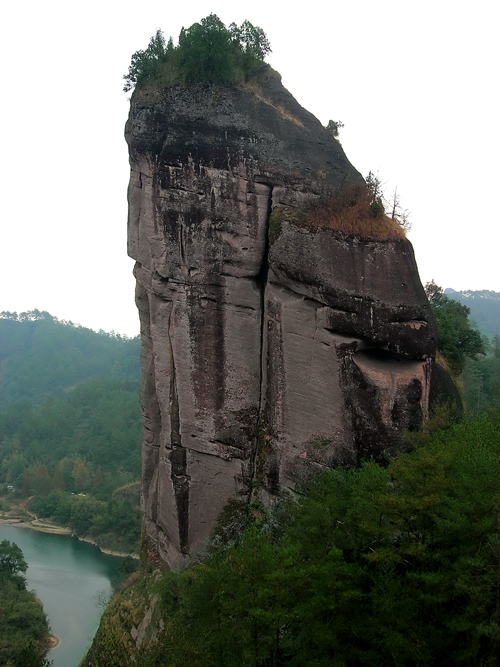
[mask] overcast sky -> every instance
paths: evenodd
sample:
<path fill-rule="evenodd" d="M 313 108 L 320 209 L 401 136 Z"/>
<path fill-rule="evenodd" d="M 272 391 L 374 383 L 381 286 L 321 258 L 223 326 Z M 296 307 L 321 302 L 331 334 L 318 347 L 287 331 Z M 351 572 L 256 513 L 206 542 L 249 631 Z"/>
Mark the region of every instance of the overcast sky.
<path fill-rule="evenodd" d="M 349 159 L 363 175 L 375 171 L 390 191 L 397 187 L 404 204 L 412 213 L 413 228 L 410 234 L 423 283 L 433 278 L 445 288 L 500 290 L 499 251 L 500 230 L 499 175 L 500 135 L 498 2 L 371 0 L 329 2 L 312 0 L 299 6 L 258 0 L 241 4 L 225 1 L 177 3 L 152 0 L 131 1 L 89 0 L 79 3 L 57 0 L 28 0 L 3 7 L 0 37 L 2 72 L 1 126 L 2 130 L 0 310 L 22 311 L 37 308 L 88 327 L 132 335 L 139 332 L 134 300 L 133 262 L 126 255 L 126 193 L 128 178 L 128 159 L 123 129 L 128 111 L 128 96 L 121 90 L 132 52 L 145 47 L 158 27 L 176 41 L 179 31 L 213 12 L 227 24 L 247 19 L 267 31 L 273 50 L 268 62 L 281 73 L 285 87 L 325 125 L 330 118 L 345 123 L 339 138 Z"/>

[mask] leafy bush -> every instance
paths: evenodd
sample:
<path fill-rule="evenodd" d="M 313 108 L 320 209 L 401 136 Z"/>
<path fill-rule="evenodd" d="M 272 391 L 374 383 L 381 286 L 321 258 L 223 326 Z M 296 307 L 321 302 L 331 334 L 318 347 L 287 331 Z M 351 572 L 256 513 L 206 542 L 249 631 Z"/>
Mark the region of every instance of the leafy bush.
<path fill-rule="evenodd" d="M 341 121 L 337 121 L 329 120 L 328 125 L 327 123 L 326 129 L 331 133 L 333 137 L 338 138 L 340 129 L 344 127 L 344 125 Z"/>
<path fill-rule="evenodd" d="M 160 29 L 151 39 L 147 48 L 133 54 L 128 73 L 124 76 L 125 82 L 124 91 L 131 91 L 136 85 L 169 84 L 180 82 L 219 82 L 240 80 L 262 66 L 265 58 L 271 51 L 269 42 L 263 30 L 247 21 L 238 26 L 232 22 L 228 29 L 215 14 L 211 14 L 187 29 L 182 28 L 179 36 L 178 45 L 174 45 L 171 37 L 166 45 L 163 33 Z"/>

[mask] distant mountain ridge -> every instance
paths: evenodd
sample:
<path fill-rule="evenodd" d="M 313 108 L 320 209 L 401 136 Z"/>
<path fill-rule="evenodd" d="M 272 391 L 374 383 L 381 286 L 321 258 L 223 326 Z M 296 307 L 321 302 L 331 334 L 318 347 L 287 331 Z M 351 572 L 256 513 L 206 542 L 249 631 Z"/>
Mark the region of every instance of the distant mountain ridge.
<path fill-rule="evenodd" d="M 0 312 L 0 411 L 15 400 L 29 400 L 35 405 L 39 405 L 49 398 L 72 389 L 81 382 L 100 377 L 122 381 L 127 380 L 138 386 L 140 374 L 140 337 L 130 338 L 113 333 L 99 332 L 62 320 L 45 311 L 35 310 L 21 313 L 9 312 Z"/>
<path fill-rule="evenodd" d="M 445 295 L 456 300 L 470 308 L 471 314 L 471 318 L 476 321 L 481 331 L 490 338 L 496 335 L 500 335 L 500 292 L 488 290 L 465 290 L 457 291 L 452 288 L 445 288 Z"/>

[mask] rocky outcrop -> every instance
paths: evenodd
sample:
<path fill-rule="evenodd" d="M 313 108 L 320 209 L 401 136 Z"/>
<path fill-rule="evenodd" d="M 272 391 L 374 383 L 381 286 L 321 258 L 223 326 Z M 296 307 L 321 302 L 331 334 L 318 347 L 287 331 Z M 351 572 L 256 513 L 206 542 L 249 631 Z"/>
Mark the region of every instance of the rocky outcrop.
<path fill-rule="evenodd" d="M 144 428 L 142 486 L 147 547 L 152 558 L 175 568 L 205 541 L 227 500 L 239 493 L 246 500 L 255 492 L 265 501 L 295 483 L 303 470 L 382 454 L 398 443 L 403 428 L 418 428 L 428 407 L 431 362 L 434 352 L 434 331 L 429 306 L 420 282 L 411 246 L 406 239 L 381 240 L 346 237 L 333 230 L 299 226 L 284 214 L 277 229 L 268 234 L 271 211 L 300 209 L 333 188 L 363 182 L 335 138 L 282 87 L 278 74 L 267 68 L 247 84 L 206 84 L 137 90 L 133 95 L 126 133 L 130 153 L 131 175 L 129 191 L 129 254 L 136 260 L 137 300 L 141 321 L 143 376 L 141 394 Z"/>
<path fill-rule="evenodd" d="M 147 653 L 150 658 L 168 621 L 158 594 L 158 571 L 150 575 L 143 574 L 140 584 L 137 583 L 138 573 L 133 575 L 119 587 L 103 614 L 98 629 L 90 647 L 79 667 L 132 667 L 137 665 L 139 660 Z"/>

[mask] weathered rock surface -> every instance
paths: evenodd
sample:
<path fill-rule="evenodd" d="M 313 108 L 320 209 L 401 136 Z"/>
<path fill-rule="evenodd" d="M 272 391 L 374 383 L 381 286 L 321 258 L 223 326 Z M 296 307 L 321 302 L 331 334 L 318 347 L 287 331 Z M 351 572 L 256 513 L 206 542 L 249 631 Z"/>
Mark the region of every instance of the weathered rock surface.
<path fill-rule="evenodd" d="M 335 186 L 363 182 L 336 140 L 283 88 L 276 73 L 266 69 L 249 85 L 209 84 L 138 90 L 133 95 L 126 133 L 130 153 L 131 175 L 129 190 L 129 254 L 136 260 L 137 302 L 141 319 L 143 377 L 141 394 L 144 428 L 142 485 L 146 536 L 152 556 L 174 568 L 205 541 L 228 498 L 240 493 L 249 499 L 252 487 L 265 499 L 294 484 L 303 469 L 379 455 L 396 444 L 404 428 L 417 428 L 428 407 L 430 379 L 435 342 L 432 319 L 409 241 L 345 238 L 331 230 L 303 228 L 285 220 L 271 245 L 268 239 L 269 215 L 275 207 L 300 207 Z"/>

